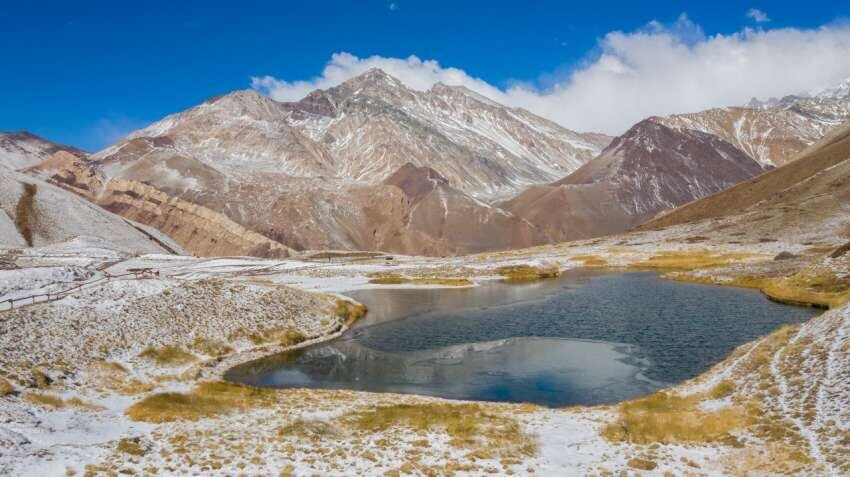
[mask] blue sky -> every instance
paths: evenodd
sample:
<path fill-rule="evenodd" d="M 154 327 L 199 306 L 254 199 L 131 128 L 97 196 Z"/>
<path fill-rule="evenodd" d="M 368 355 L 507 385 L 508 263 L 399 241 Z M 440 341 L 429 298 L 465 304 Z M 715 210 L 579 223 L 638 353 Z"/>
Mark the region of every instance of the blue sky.
<path fill-rule="evenodd" d="M 539 90 L 555 87 L 573 72 L 593 63 L 603 49 L 599 42 L 612 31 L 637 32 L 655 20 L 671 29 L 683 12 L 700 35 L 733 34 L 746 28 L 769 29 L 806 29 L 845 24 L 850 11 L 849 1 L 765 2 L 646 2 L 624 1 L 590 2 L 452 2 L 399 0 L 346 2 L 123 2 L 4 2 L 0 19 L 0 44 L 4 45 L 0 74 L 0 130 L 27 130 L 54 140 L 96 151 L 130 130 L 223 92 L 250 87 L 251 77 L 269 75 L 286 81 L 307 80 L 319 76 L 334 53 L 347 52 L 358 57 L 406 58 L 412 54 L 424 60 L 437 60 L 442 67 L 460 68 L 468 75 L 504 90 L 518 83 Z M 763 12 L 770 21 L 759 15 L 746 15 L 753 7 Z"/>

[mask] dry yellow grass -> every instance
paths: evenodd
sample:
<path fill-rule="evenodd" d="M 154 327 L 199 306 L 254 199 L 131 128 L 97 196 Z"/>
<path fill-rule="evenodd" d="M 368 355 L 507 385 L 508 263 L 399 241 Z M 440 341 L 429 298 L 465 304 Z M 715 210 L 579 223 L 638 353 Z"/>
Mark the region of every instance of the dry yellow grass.
<path fill-rule="evenodd" d="M 204 355 L 215 357 L 223 356 L 233 352 L 233 348 L 223 341 L 201 337 L 197 337 L 192 344 L 192 349 Z"/>
<path fill-rule="evenodd" d="M 158 348 L 152 347 L 148 347 L 139 354 L 140 357 L 150 360 L 161 366 L 182 366 L 197 361 L 197 357 L 179 347 L 169 345 Z"/>
<path fill-rule="evenodd" d="M 373 284 L 390 285 L 396 285 L 409 283 L 410 279 L 397 274 L 384 274 L 370 279 L 369 283 Z"/>
<path fill-rule="evenodd" d="M 582 262 L 584 267 L 607 267 L 608 263 L 605 259 L 596 255 L 578 255 L 571 257 L 571 260 L 578 261 Z"/>
<path fill-rule="evenodd" d="M 123 453 L 135 456 L 142 456 L 146 453 L 146 449 L 142 445 L 140 439 L 136 438 L 121 438 L 116 447 L 117 450 Z"/>
<path fill-rule="evenodd" d="M 381 273 L 372 275 L 373 277 L 368 282 L 372 284 L 395 285 L 402 284 L 425 285 L 453 286 L 457 287 L 462 286 L 472 286 L 472 281 L 466 278 L 427 277 L 406 277 L 396 274 Z"/>
<path fill-rule="evenodd" d="M 734 392 L 735 386 L 730 382 L 725 380 L 717 384 L 713 389 L 708 392 L 708 397 L 712 399 L 721 399 L 726 397 L 730 395 Z"/>
<path fill-rule="evenodd" d="M 799 272 L 786 278 L 763 280 L 758 287 L 768 296 L 779 301 L 800 304 L 809 304 L 831 308 L 839 307 L 850 300 L 850 277 L 839 278 L 832 271 L 819 267 L 809 267 Z"/>
<path fill-rule="evenodd" d="M 707 276 L 698 276 L 687 274 L 674 274 L 668 278 L 675 280 L 759 289 L 773 300 L 790 304 L 828 308 L 836 308 L 850 301 L 850 277 L 839 278 L 833 272 L 818 265 L 813 265 L 787 277 L 772 277 L 740 276 L 725 280 L 720 280 Z"/>
<path fill-rule="evenodd" d="M 4 396 L 16 393 L 14 386 L 10 382 L 3 378 L 0 378 L 0 396 Z"/>
<path fill-rule="evenodd" d="M 281 334 L 277 339 L 281 346 L 287 347 L 294 346 L 307 340 L 307 337 L 300 331 L 293 329 L 288 329 Z"/>
<path fill-rule="evenodd" d="M 292 436 L 316 441 L 325 438 L 330 438 L 339 436 L 340 430 L 335 426 L 325 421 L 306 419 L 297 419 L 291 423 L 279 428 L 277 434 L 281 437 L 285 437 Z"/>
<path fill-rule="evenodd" d="M 102 409 L 101 407 L 84 401 L 77 397 L 73 397 L 68 399 L 63 399 L 60 397 L 54 395 L 43 393 L 30 392 L 23 395 L 23 398 L 31 403 L 50 408 L 55 408 L 74 407 L 84 409 L 95 410 Z"/>
<path fill-rule="evenodd" d="M 536 439 L 524 432 L 516 421 L 511 418 L 489 411 L 477 404 L 452 404 L 432 403 L 430 404 L 400 404 L 366 409 L 350 413 L 342 418 L 344 422 L 356 429 L 369 432 L 382 432 L 394 428 L 408 428 L 418 433 L 445 432 L 450 438 L 449 444 L 454 447 L 471 449 L 467 457 L 472 459 L 481 458 L 534 456 L 538 448 Z"/>
<path fill-rule="evenodd" d="M 37 218 L 35 203 L 35 197 L 37 193 L 37 187 L 35 184 L 23 183 L 24 190 L 16 205 L 14 221 L 16 228 L 29 246 L 33 246 L 33 227 Z"/>
<path fill-rule="evenodd" d="M 335 315 L 344 320 L 346 325 L 349 326 L 362 317 L 367 313 L 367 309 L 365 305 L 355 303 L 345 300 L 336 300 L 336 307 L 334 311 Z"/>
<path fill-rule="evenodd" d="M 127 416 L 136 421 L 156 423 L 179 421 L 191 421 L 228 414 L 232 412 L 271 406 L 277 401 L 277 391 L 226 382 L 213 381 L 199 383 L 190 393 L 160 393 L 148 396 L 133 404 L 126 412 Z"/>
<path fill-rule="evenodd" d="M 52 379 L 47 375 L 45 371 L 38 367 L 32 367 L 31 372 L 33 382 L 36 388 L 42 389 L 48 387 L 52 383 Z"/>
<path fill-rule="evenodd" d="M 528 265 L 520 265 L 504 266 L 496 269 L 496 273 L 504 277 L 506 281 L 521 282 L 528 281 L 532 281 L 551 278 L 556 278 L 560 276 L 560 271 L 558 267 L 554 266 L 544 267 Z"/>
<path fill-rule="evenodd" d="M 123 395 L 134 395 L 150 391 L 154 386 L 153 384 L 144 382 L 136 378 L 131 377 L 128 370 L 125 367 L 118 363 L 102 360 L 94 360 L 87 369 L 87 374 L 98 389 L 109 389 Z"/>
<path fill-rule="evenodd" d="M 639 458 L 631 458 L 627 463 L 628 466 L 639 470 L 644 470 L 649 471 L 654 470 L 657 466 L 656 462 L 647 459 Z"/>
<path fill-rule="evenodd" d="M 647 260 L 633 263 L 630 267 L 640 269 L 665 270 L 691 270 L 717 267 L 744 262 L 757 256 L 747 253 L 717 253 L 704 250 L 696 250 L 692 251 L 664 251 L 652 256 Z"/>
<path fill-rule="evenodd" d="M 704 396 L 696 395 L 684 397 L 662 391 L 639 399 L 623 403 L 618 406 L 619 416 L 616 421 L 605 426 L 600 434 L 612 442 L 627 442 L 639 444 L 664 443 L 736 443 L 730 432 L 743 428 L 748 422 L 744 411 L 733 406 L 714 411 L 703 411 L 697 406 Z M 722 394 L 726 390 L 713 391 L 709 395 Z"/>
<path fill-rule="evenodd" d="M 726 474 L 737 476 L 747 476 L 756 474 L 763 475 L 807 475 L 812 473 L 806 471 L 809 460 L 796 449 L 785 444 L 779 443 L 769 443 L 764 446 L 755 446 L 741 449 L 737 452 L 728 454 L 721 459 Z"/>
<path fill-rule="evenodd" d="M 241 337 L 246 337 L 255 345 L 277 344 L 287 347 L 296 345 L 308 339 L 304 333 L 296 329 L 288 327 L 274 327 L 270 328 L 262 328 L 253 332 L 245 330 L 241 330 L 232 334 L 229 338 L 234 339 Z"/>

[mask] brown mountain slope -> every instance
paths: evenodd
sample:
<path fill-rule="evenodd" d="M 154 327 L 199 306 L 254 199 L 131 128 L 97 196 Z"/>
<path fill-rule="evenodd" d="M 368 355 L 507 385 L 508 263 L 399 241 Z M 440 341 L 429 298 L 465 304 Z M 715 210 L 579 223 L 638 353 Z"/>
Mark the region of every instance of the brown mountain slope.
<path fill-rule="evenodd" d="M 850 218 L 850 122 L 839 128 L 817 143 L 801 153 L 798 158 L 783 166 L 717 194 L 698 200 L 642 225 L 639 229 L 655 229 L 715 218 L 734 218 L 741 228 L 759 228 L 768 233 L 779 233 L 793 227 L 812 227 L 825 226 L 823 222 L 843 217 Z"/>
<path fill-rule="evenodd" d="M 544 240 L 529 223 L 478 199 L 514 193 L 529 184 L 550 181 L 581 166 L 608 142 L 604 135 L 575 133 L 523 110 L 505 107 L 463 88 L 437 85 L 428 91 L 415 91 L 380 70 L 372 70 L 331 89 L 313 92 L 300 102 L 280 103 L 252 91 L 240 91 L 215 98 L 164 119 L 81 161 L 65 156 L 38 169 L 51 180 L 129 218 L 157 227 L 197 255 L 238 254 L 280 255 L 295 250 L 324 249 L 375 250 L 412 254 L 445 255 L 528 246 Z"/>
<path fill-rule="evenodd" d="M 558 182 L 548 185 L 532 187 L 513 199 L 499 205 L 538 227 L 551 242 L 586 238 L 625 231 L 662 211 L 714 193 L 763 172 L 764 168 L 732 145 L 715 136 L 697 131 L 671 129 L 651 119 L 638 123 L 622 136 L 617 138 L 599 156 Z"/>
<path fill-rule="evenodd" d="M 100 171 L 91 161 L 60 151 L 30 171 L 45 178 L 50 182 L 79 195 L 109 211 L 155 228 L 166 234 L 191 253 L 203 256 L 236 254 L 269 257 L 282 257 L 290 254 L 289 248 L 251 231 L 230 220 L 226 216 L 204 207 L 176 197 L 172 197 L 150 185 L 139 181 L 125 180 L 106 181 Z"/>
<path fill-rule="evenodd" d="M 137 167 L 130 178 L 108 179 L 104 171 L 110 165 L 58 153 L 37 168 L 38 173 L 46 175 L 50 181 L 85 197 L 110 211 L 157 228 L 170 236 L 192 253 L 203 256 L 227 255 L 288 256 L 292 250 L 327 249 L 378 250 L 410 254 L 443 255 L 524 247 L 541 242 L 541 237 L 530 224 L 504 211 L 481 202 L 448 185 L 446 179 L 431 169 L 405 165 L 382 184 L 347 183 L 337 180 L 293 177 L 283 174 L 265 173 L 262 181 L 238 182 L 224 179 L 214 170 L 203 177 L 195 171 L 194 179 L 206 181 L 204 190 L 180 190 L 171 177 L 157 175 L 157 168 Z M 183 167 L 186 158 L 171 158 L 173 167 Z M 132 165 L 144 164 L 144 157 Z"/>
<path fill-rule="evenodd" d="M 511 249 L 531 246 L 546 240 L 536 228 L 526 221 L 501 209 L 481 202 L 448 185 L 448 181 L 431 168 L 417 167 L 409 163 L 403 166 L 386 180 L 385 184 L 394 186 L 401 190 L 407 199 L 406 206 L 405 225 L 398 237 L 398 244 L 393 239 L 387 242 L 388 247 L 406 249 L 413 248 L 410 241 L 419 241 L 416 247 L 431 255 L 468 253 L 474 251 Z"/>

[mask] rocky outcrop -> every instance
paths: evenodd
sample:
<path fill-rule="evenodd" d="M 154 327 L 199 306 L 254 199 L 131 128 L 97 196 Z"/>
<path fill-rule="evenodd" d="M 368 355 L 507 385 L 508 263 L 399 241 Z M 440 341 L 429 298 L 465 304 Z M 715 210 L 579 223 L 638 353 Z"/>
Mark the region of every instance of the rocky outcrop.
<path fill-rule="evenodd" d="M 170 195 L 150 185 L 135 180 L 106 180 L 98 164 L 63 152 L 58 152 L 33 170 L 47 177 L 49 181 L 84 197 L 105 209 L 127 218 L 153 227 L 166 234 L 191 253 L 202 256 L 231 255 L 250 255 L 262 257 L 284 257 L 289 255 L 290 249 L 234 222 L 222 214 L 199 205 Z"/>
<path fill-rule="evenodd" d="M 166 234 L 192 252 L 202 256 L 239 255 L 280 258 L 289 256 L 290 249 L 275 241 L 243 227 L 222 214 L 196 204 L 173 197 L 151 186 L 135 181 L 115 180 L 109 182 L 97 199 L 97 203 L 108 210 L 138 222 L 152 226 Z"/>

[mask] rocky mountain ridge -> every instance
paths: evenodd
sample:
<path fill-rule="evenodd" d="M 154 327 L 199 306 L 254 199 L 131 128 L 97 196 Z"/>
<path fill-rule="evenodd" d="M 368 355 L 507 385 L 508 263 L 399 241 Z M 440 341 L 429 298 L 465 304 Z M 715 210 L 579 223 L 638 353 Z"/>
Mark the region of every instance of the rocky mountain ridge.
<path fill-rule="evenodd" d="M 846 112 L 842 88 L 811 98 L 793 98 L 759 108 L 729 108 L 643 121 L 615 140 L 599 135 L 574 133 L 523 110 L 505 107 L 464 88 L 437 84 L 427 91 L 414 91 L 380 70 L 372 70 L 332 88 L 315 91 L 298 102 L 280 103 L 248 89 L 213 98 L 193 108 L 164 118 L 84 160 L 67 156 L 39 168 L 39 173 L 115 212 L 161 229 L 197 255 L 243 254 L 280 257 L 298 249 L 378 250 L 404 254 L 452 255 L 513 248 L 622 232 L 668 210 L 717 192 L 763 172 L 779 161 L 773 152 L 799 149 L 827 132 Z M 757 125 L 780 123 L 795 127 L 768 127 L 769 134 L 738 135 L 725 141 L 727 113 L 740 110 Z M 591 159 L 594 149 L 609 143 L 602 153 Z M 770 148 L 752 139 L 767 138 Z"/>
<path fill-rule="evenodd" d="M 126 163 L 139 148 L 147 155 L 175 155 L 219 169 L 229 176 L 243 171 L 284 173 L 295 177 L 332 178 L 376 185 L 406 163 L 433 168 L 449 181 L 450 185 L 470 195 L 483 199 L 510 196 L 530 184 L 555 180 L 577 168 L 597 154 L 611 139 L 604 135 L 575 133 L 524 110 L 504 107 L 465 88 L 438 84 L 426 92 L 412 90 L 382 71 L 375 69 L 327 90 L 314 91 L 299 102 L 280 103 L 251 90 L 239 91 L 211 99 L 200 105 L 170 116 L 130 135 L 123 141 L 92 156 L 95 161 Z M 166 166 L 168 173 L 182 176 L 182 170 Z"/>
<path fill-rule="evenodd" d="M 745 107 L 716 108 L 694 113 L 682 114 L 656 118 L 660 122 L 671 128 L 697 130 L 719 136 L 743 151 L 761 163 L 767 165 L 779 166 L 789 162 L 801 152 L 850 119 L 850 77 L 840 84 L 809 97 L 791 95 L 780 99 L 772 99 L 765 101 L 753 100 Z"/>

